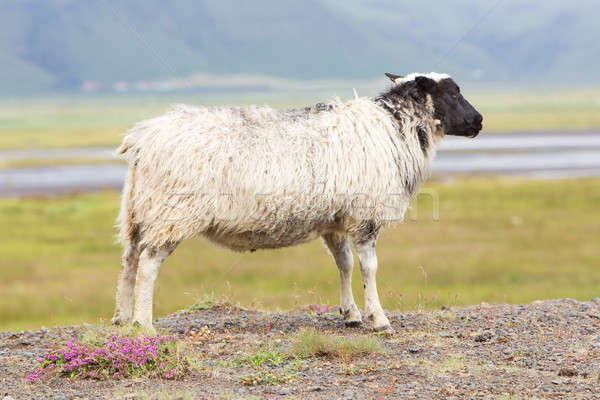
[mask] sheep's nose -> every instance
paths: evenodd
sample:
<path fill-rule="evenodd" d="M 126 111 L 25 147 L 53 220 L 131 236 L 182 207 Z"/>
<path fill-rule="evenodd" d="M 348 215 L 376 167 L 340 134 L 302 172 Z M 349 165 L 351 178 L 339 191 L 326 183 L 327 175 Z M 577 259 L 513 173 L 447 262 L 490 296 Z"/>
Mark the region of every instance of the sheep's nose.
<path fill-rule="evenodd" d="M 479 130 L 482 128 L 482 124 L 483 118 L 481 114 L 480 113 L 476 113 L 478 114 L 473 118 L 471 125 L 475 127 Z"/>

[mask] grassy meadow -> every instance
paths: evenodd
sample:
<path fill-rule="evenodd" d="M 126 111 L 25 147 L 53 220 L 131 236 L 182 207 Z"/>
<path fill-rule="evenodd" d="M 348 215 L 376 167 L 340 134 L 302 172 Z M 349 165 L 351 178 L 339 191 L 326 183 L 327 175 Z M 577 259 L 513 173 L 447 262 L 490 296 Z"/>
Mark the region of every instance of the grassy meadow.
<path fill-rule="evenodd" d="M 527 181 L 497 178 L 476 178 L 449 182 L 431 181 L 416 199 L 404 223 L 383 233 L 378 243 L 379 266 L 378 283 L 384 308 L 400 310 L 471 304 L 482 302 L 528 302 L 538 299 L 569 297 L 582 300 L 600 296 L 600 248 L 597 241 L 600 236 L 600 179 L 553 181 Z M 118 207 L 118 195 L 115 191 L 44 198 L 0 199 L 0 224 L 7 228 L 0 232 L 1 277 L 0 331 L 97 322 L 111 317 L 121 250 L 114 242 L 114 220 Z M 317 304 L 339 304 L 338 270 L 320 242 L 280 250 L 240 254 L 217 248 L 202 237 L 184 242 L 164 264 L 157 282 L 155 301 L 156 316 L 164 316 L 189 306 L 207 294 L 229 297 L 243 305 L 271 309 L 293 309 L 296 305 Z M 360 273 L 355 267 L 354 290 L 359 307 L 363 304 Z"/>
<path fill-rule="evenodd" d="M 401 310 L 446 305 L 467 305 L 482 302 L 527 302 L 537 299 L 568 297 L 584 300 L 600 296 L 600 248 L 597 241 L 600 236 L 600 179 L 541 181 L 481 177 L 452 180 L 431 180 L 417 198 L 403 225 L 385 231 L 378 242 L 380 295 L 385 308 Z M 94 323 L 111 317 L 121 251 L 114 238 L 114 221 L 119 207 L 119 193 L 107 192 L 13 199 L 0 197 L 0 331 L 30 329 L 44 326 Z M 156 316 L 164 316 L 191 305 L 206 295 L 227 296 L 245 306 L 288 309 L 309 303 L 336 305 L 339 301 L 338 270 L 320 242 L 274 251 L 239 254 L 220 249 L 200 237 L 183 243 L 165 263 L 157 282 L 155 301 Z M 201 103 L 199 98 L 137 97 L 122 98 L 82 97 L 39 100 L 0 100 L 0 149 L 118 146 L 123 132 L 137 121 L 161 114 L 173 102 Z M 560 92 L 496 91 L 491 94 L 465 88 L 466 97 L 483 113 L 486 131 L 599 129 L 600 125 L 600 101 L 595 90 Z M 279 99 L 270 95 L 231 97 L 227 94 L 203 96 L 203 104 L 267 104 L 280 107 L 295 107 L 329 100 L 332 96 Z M 4 164 L 0 159 L 0 168 L 53 163 L 83 163 L 87 160 L 13 161 Z M 356 267 L 354 282 L 355 299 L 362 306 L 362 283 Z"/>
<path fill-rule="evenodd" d="M 591 130 L 600 128 L 600 96 L 597 88 L 554 91 L 556 90 L 529 90 L 522 88 L 491 91 L 484 91 L 474 88 L 472 95 L 468 90 L 463 90 L 465 96 L 484 116 L 484 131 L 540 131 L 566 131 Z"/>

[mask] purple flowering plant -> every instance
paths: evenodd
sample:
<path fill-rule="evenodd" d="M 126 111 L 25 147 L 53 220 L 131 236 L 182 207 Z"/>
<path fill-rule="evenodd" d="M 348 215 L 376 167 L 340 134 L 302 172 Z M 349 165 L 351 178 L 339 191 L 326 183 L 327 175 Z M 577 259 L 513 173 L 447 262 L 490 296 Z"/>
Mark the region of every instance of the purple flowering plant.
<path fill-rule="evenodd" d="M 83 341 L 72 339 L 58 349 L 48 353 L 39 361 L 39 365 L 32 374 L 27 377 L 27 381 L 31 383 L 36 382 L 49 375 L 64 376 L 83 379 L 87 378 L 103 380 L 112 379 L 124 379 L 132 377 L 158 377 L 166 379 L 171 379 L 181 376 L 185 371 L 187 364 L 179 352 L 177 338 L 169 336 L 156 336 L 144 335 L 130 336 L 113 332 L 108 335 L 88 341 Z"/>

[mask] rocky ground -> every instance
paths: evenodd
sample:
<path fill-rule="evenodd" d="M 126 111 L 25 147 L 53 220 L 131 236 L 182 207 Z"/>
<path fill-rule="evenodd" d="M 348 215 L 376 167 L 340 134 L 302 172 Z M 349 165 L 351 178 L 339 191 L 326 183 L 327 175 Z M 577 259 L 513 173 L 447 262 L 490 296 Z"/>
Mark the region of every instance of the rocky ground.
<path fill-rule="evenodd" d="M 159 319 L 155 325 L 159 332 L 176 334 L 181 340 L 190 340 L 197 352 L 196 363 L 184 376 L 174 380 L 152 378 L 102 381 L 51 377 L 36 383 L 26 383 L 26 376 L 32 372 L 45 354 L 89 329 L 75 326 L 14 333 L 0 333 L 0 399 L 178 399 L 360 399 L 556 399 L 600 399 L 600 299 L 584 302 L 565 299 L 535 302 L 527 305 L 485 305 L 429 311 L 388 313 L 396 333 L 392 335 L 372 334 L 368 322 L 359 328 L 346 329 L 339 314 L 315 307 L 287 312 L 265 312 L 229 306 L 218 306 Z M 375 337 L 381 343 L 381 350 L 355 355 L 336 353 L 313 357 L 295 358 L 286 350 L 294 333 L 312 327 L 331 336 L 342 335 L 349 339 L 364 335 Z M 266 349 L 284 355 L 277 363 L 259 357 Z"/>

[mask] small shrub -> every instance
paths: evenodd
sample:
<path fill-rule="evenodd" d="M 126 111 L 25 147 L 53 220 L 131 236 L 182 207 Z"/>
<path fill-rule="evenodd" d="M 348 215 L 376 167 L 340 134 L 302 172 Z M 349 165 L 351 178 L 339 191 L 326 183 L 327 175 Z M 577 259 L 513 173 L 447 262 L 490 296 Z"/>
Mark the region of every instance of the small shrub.
<path fill-rule="evenodd" d="M 218 298 L 213 294 L 205 294 L 195 302 L 196 303 L 186 309 L 170 315 L 170 316 L 174 316 L 178 314 L 184 314 L 193 313 L 199 311 L 207 310 L 213 308 L 219 308 L 222 310 L 233 311 L 237 311 L 240 309 L 240 305 L 231 298 L 233 297 L 224 295 Z"/>
<path fill-rule="evenodd" d="M 380 341 L 377 337 L 368 335 L 361 335 L 357 336 L 351 335 L 345 336 L 328 334 L 319 332 L 314 328 L 310 328 L 298 332 L 292 336 L 291 349 L 292 356 L 304 358 L 313 357 L 331 357 L 336 356 L 344 358 L 349 358 L 355 355 L 361 354 L 378 353 L 384 353 Z"/>
<path fill-rule="evenodd" d="M 28 382 L 35 382 L 49 375 L 64 376 L 83 379 L 87 378 L 103 380 L 110 379 L 123 379 L 133 377 L 159 377 L 167 379 L 176 378 L 184 373 L 186 364 L 179 351 L 177 338 L 168 336 L 155 336 L 141 335 L 130 337 L 114 331 L 101 341 L 96 335 L 89 342 L 72 339 L 58 349 L 47 354 L 39 361 L 40 365 L 32 374 L 27 377 Z"/>

